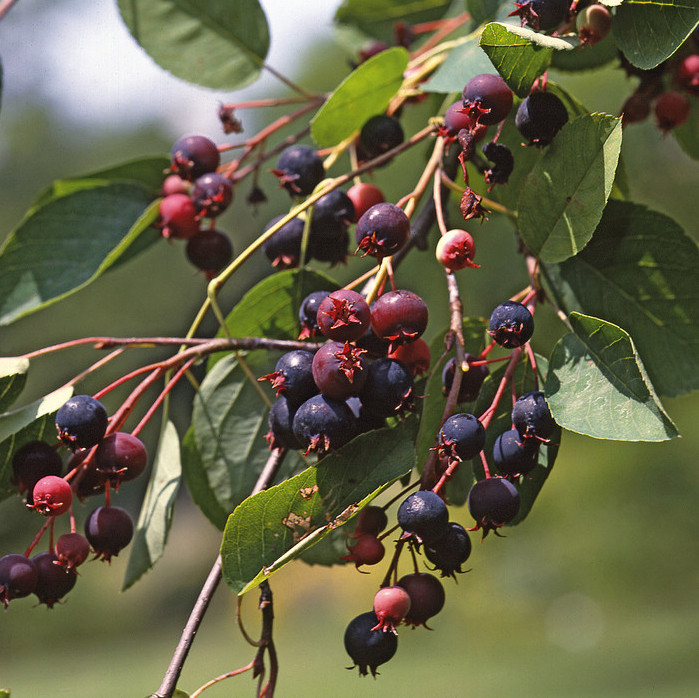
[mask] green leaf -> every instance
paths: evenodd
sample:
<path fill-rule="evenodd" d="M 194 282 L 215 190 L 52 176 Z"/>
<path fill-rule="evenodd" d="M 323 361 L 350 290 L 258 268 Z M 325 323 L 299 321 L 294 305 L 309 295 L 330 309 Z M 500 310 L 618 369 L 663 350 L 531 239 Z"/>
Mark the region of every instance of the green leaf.
<path fill-rule="evenodd" d="M 311 121 L 311 134 L 319 147 L 333 147 L 360 129 L 370 117 L 384 112 L 390 101 L 398 91 L 403 81 L 403 74 L 408 64 L 409 54 L 400 46 L 380 52 L 360 65 L 338 86 Z"/>
<path fill-rule="evenodd" d="M 26 376 L 29 366 L 29 360 L 21 357 L 0 357 L 0 411 L 5 411 L 16 401 L 23 389 L 26 381 Z"/>
<path fill-rule="evenodd" d="M 694 0 L 625 0 L 617 9 L 613 17 L 612 28 L 618 47 L 633 65 L 645 70 L 653 68 L 672 55 L 692 32 L 699 21 L 699 4 Z"/>
<path fill-rule="evenodd" d="M 688 119 L 684 123 L 670 131 L 672 135 L 685 153 L 694 160 L 699 160 L 699 99 L 689 96 L 691 107 Z"/>
<path fill-rule="evenodd" d="M 0 414 L 0 444 L 4 441 L 42 416 L 55 412 L 73 395 L 73 388 L 69 386 L 64 386 L 21 408 Z"/>
<path fill-rule="evenodd" d="M 202 510 L 216 526 L 223 527 L 225 520 L 221 520 L 220 513 L 227 515 L 248 496 L 269 456 L 270 452 L 265 436 L 268 430 L 268 406 L 263 399 L 264 387 L 249 378 L 238 357 L 231 354 L 218 361 L 204 379 L 194 400 L 192 422 L 199 463 L 193 460 L 187 464 L 188 470 L 199 465 L 204 472 L 194 476 L 200 489 L 203 484 L 204 496 L 198 500 L 199 489 L 191 492 L 197 504 L 204 503 Z M 265 351 L 256 351 L 246 355 L 244 359 L 248 369 L 255 376 L 265 375 L 273 370 L 276 359 Z M 285 474 L 299 467 L 301 458 L 297 453 L 289 453 L 282 468 Z M 216 505 L 215 509 L 210 507 L 212 498 Z"/>
<path fill-rule="evenodd" d="M 221 550 L 224 578 L 229 587 L 238 595 L 248 591 L 335 529 L 343 524 L 383 490 L 414 467 L 415 459 L 413 444 L 414 434 L 410 434 L 410 424 L 406 424 L 392 429 L 383 429 L 361 435 L 335 453 L 326 456 L 317 465 L 282 483 L 245 500 L 229 518 L 225 529 Z"/>
<path fill-rule="evenodd" d="M 578 117 L 564 125 L 527 177 L 519 195 L 518 217 L 519 231 L 523 240 L 531 252 L 545 261 L 554 262 L 562 261 L 578 253 L 589 241 L 600 219 L 612 187 L 621 146 L 621 119 L 604 114 L 592 114 Z"/>
<path fill-rule="evenodd" d="M 451 5 L 451 0 L 412 0 L 408 3 L 403 0 L 345 0 L 336 12 L 335 19 L 336 24 L 353 26 L 368 36 L 391 43 L 395 41 L 395 26 L 397 21 L 402 21 L 409 25 L 439 19 L 444 16 Z"/>
<path fill-rule="evenodd" d="M 497 72 L 490 60 L 478 43 L 477 36 L 453 48 L 440 66 L 435 72 L 421 87 L 425 91 L 444 93 L 457 92 L 461 94 L 465 86 L 471 78 L 484 73 L 494 74 Z"/>
<path fill-rule="evenodd" d="M 310 565 L 320 565 L 328 567 L 340 564 L 347 564 L 347 561 L 341 559 L 344 555 L 348 554 L 347 543 L 347 534 L 352 527 L 351 523 L 347 525 L 347 532 L 344 525 L 331 531 L 312 546 L 305 549 L 299 556 L 302 561 Z"/>
<path fill-rule="evenodd" d="M 470 14 L 473 21 L 476 25 L 484 24 L 494 19 L 504 0 L 465 0 L 465 5 L 467 10 Z"/>
<path fill-rule="evenodd" d="M 21 317 L 50 305 L 82 288 L 98 277 L 114 263 L 157 217 L 158 210 L 157 201 L 148 207 L 150 197 L 143 187 L 128 184 L 116 183 L 89 189 L 84 189 L 50 201 L 44 206 L 31 212 L 9 236 L 0 250 L 0 324 L 6 325 Z"/>
<path fill-rule="evenodd" d="M 677 431 L 657 398 L 630 336 L 621 328 L 598 318 L 571 312 L 569 319 L 574 332 L 564 336 L 555 346 L 551 355 L 545 391 L 551 411 L 557 423 L 572 431 L 601 439 L 632 441 L 663 441 L 678 436 Z"/>
<path fill-rule="evenodd" d="M 590 243 L 580 254 L 558 265 L 544 265 L 545 274 L 557 303 L 566 312 L 575 311 L 608 320 L 625 329 L 631 336 L 655 389 L 662 395 L 676 396 L 699 388 L 699 253 L 696 243 L 669 217 L 629 202 L 610 201 Z"/>
<path fill-rule="evenodd" d="M 269 49 L 270 39 L 265 13 L 257 0 L 134 0 L 119 0 L 118 4 L 122 18 L 136 41 L 160 66 L 175 76 L 192 83 L 219 90 L 237 89 L 256 81 Z"/>
<path fill-rule="evenodd" d="M 163 554 L 172 519 L 174 505 L 181 478 L 180 447 L 179 439 L 175 426 L 168 420 L 161 433 L 153 466 L 153 470 L 140 512 L 122 590 L 126 590 L 154 565 Z"/>

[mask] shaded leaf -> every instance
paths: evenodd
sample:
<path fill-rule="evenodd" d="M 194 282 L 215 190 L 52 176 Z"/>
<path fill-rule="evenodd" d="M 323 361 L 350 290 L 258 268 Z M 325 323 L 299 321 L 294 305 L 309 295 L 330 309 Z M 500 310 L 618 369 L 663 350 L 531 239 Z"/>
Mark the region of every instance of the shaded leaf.
<path fill-rule="evenodd" d="M 1 443 L 29 425 L 37 419 L 45 415 L 55 412 L 73 395 L 73 388 L 69 386 L 64 386 L 23 407 L 0 414 L 0 443 Z"/>
<path fill-rule="evenodd" d="M 178 434 L 173 423 L 167 420 L 161 433 L 150 479 L 142 505 L 134 536 L 122 590 L 126 590 L 154 565 L 163 554 L 172 519 L 174 505 L 181 478 L 180 445 Z"/>
<path fill-rule="evenodd" d="M 468 81 L 478 75 L 485 73 L 493 74 L 497 73 L 490 60 L 478 43 L 477 36 L 453 48 L 440 66 L 435 72 L 420 88 L 426 91 L 442 93 L 457 92 L 461 94 Z"/>
<path fill-rule="evenodd" d="M 361 435 L 335 453 L 327 455 L 317 465 L 282 483 L 245 500 L 228 519 L 221 548 L 224 580 L 235 593 L 245 593 L 320 540 L 332 530 L 342 525 L 383 490 L 414 467 L 415 459 L 411 426 L 407 423 L 393 429 L 383 429 Z"/>
<path fill-rule="evenodd" d="M 370 117 L 384 112 L 391 99 L 398 92 L 403 80 L 403 74 L 408 64 L 408 52 L 400 46 L 383 51 L 372 57 L 360 65 L 338 86 L 311 121 L 311 135 L 319 147 L 333 147 L 360 129 Z"/>
<path fill-rule="evenodd" d="M 545 272 L 558 305 L 567 312 L 574 311 L 606 319 L 625 329 L 631 336 L 655 389 L 662 395 L 676 396 L 699 388 L 699 278 L 696 273 L 699 268 L 699 252 L 696 244 L 671 218 L 634 203 L 610 201 L 590 243 L 580 254 L 558 265 L 544 265 Z"/>
<path fill-rule="evenodd" d="M 269 31 L 265 13 L 257 0 L 186 0 L 119 0 L 118 5 L 123 20 L 134 38 L 158 65 L 177 77 L 192 83 L 215 89 L 226 90 L 241 88 L 257 79 L 269 49 Z"/>
<path fill-rule="evenodd" d="M 612 187 L 621 147 L 621 119 L 604 114 L 592 114 L 578 117 L 567 123 L 557 135 L 528 175 L 520 193 L 518 211 L 519 231 L 524 242 L 532 253 L 546 261 L 555 262 L 562 261 L 578 253 L 589 241 L 600 219 Z"/>
<path fill-rule="evenodd" d="M 667 0 L 625 0 L 617 9 L 612 19 L 612 30 L 619 48 L 633 65 L 645 70 L 653 68 L 672 55 L 692 32 L 699 21 L 699 4 L 691 1 Z"/>
<path fill-rule="evenodd" d="M 590 70 L 600 67 L 618 59 L 618 51 L 613 35 L 611 31 L 605 38 L 591 46 L 587 45 L 582 45 L 570 51 L 554 51 L 552 56 L 551 67 L 557 70 L 574 72 Z"/>
<path fill-rule="evenodd" d="M 24 387 L 26 380 L 26 376 L 29 366 L 29 360 L 21 357 L 0 357 L 0 412 L 6 411 L 16 400 Z"/>
<path fill-rule="evenodd" d="M 699 100 L 695 98 L 691 100 L 692 106 L 687 120 L 679 126 L 674 128 L 670 132 L 685 153 L 694 160 L 699 160 Z"/>
<path fill-rule="evenodd" d="M 596 438 L 629 441 L 664 441 L 678 435 L 674 425 L 666 414 L 655 393 L 630 337 L 622 328 L 601 319 L 572 312 L 569 317 L 574 332 L 566 335 L 556 344 L 550 358 L 550 368 L 545 391 L 550 408 L 557 423 L 570 430 Z"/>
<path fill-rule="evenodd" d="M 347 535 L 353 528 L 351 523 L 334 529 L 330 531 L 314 545 L 306 549 L 299 556 L 302 561 L 308 564 L 313 565 L 331 566 L 348 563 L 340 558 L 348 553 L 347 544 Z"/>
<path fill-rule="evenodd" d="M 478 25 L 483 24 L 492 20 L 496 17 L 500 8 L 506 1 L 509 6 L 509 0 L 465 0 L 466 8 L 469 12 L 474 23 Z"/>

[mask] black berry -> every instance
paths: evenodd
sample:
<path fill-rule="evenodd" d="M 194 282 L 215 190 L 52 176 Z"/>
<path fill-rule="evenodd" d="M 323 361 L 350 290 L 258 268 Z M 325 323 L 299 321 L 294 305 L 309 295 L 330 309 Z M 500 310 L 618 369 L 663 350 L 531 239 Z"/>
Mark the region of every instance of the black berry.
<path fill-rule="evenodd" d="M 294 435 L 292 424 L 295 412 L 295 408 L 291 406 L 285 397 L 281 395 L 272 405 L 268 417 L 269 430 L 265 437 L 269 444 L 270 449 L 279 448 L 286 448 L 296 450 L 301 449 L 302 445 Z"/>
<path fill-rule="evenodd" d="M 380 260 L 384 257 L 392 255 L 404 246 L 408 239 L 410 232 L 410 223 L 408 218 L 401 208 L 391 203 L 384 202 L 376 204 L 367 210 L 358 221 L 355 231 L 355 239 L 358 245 L 358 251 L 362 250 L 363 256 L 370 255 Z"/>
<path fill-rule="evenodd" d="M 489 374 L 489 370 L 487 365 L 473 366 L 470 364 L 479 358 L 467 353 L 464 358 L 468 366 L 468 371 L 461 371 L 461 381 L 457 401 L 458 403 L 474 401 L 478 395 L 485 379 Z M 442 373 L 443 393 L 446 396 L 450 392 L 457 368 L 458 362 L 457 357 L 452 357 L 445 365 Z"/>
<path fill-rule="evenodd" d="M 466 413 L 457 413 L 448 418 L 441 427 L 438 437 L 438 454 L 448 457 L 452 461 L 462 461 L 471 459 L 479 454 L 485 443 L 485 430 L 482 424 L 474 415 Z"/>
<path fill-rule="evenodd" d="M 208 173 L 196 179 L 190 195 L 199 216 L 210 218 L 215 218 L 224 212 L 233 200 L 233 192 L 231 181 L 223 175 L 216 173 Z"/>
<path fill-rule="evenodd" d="M 299 335 L 299 339 L 303 339 L 316 336 L 319 331 L 317 320 L 317 312 L 321 302 L 329 295 L 330 291 L 315 291 L 306 296 L 301 303 L 299 310 L 299 319 L 301 330 Z"/>
<path fill-rule="evenodd" d="M 489 333 L 498 344 L 505 348 L 518 348 L 530 340 L 534 330 L 534 320 L 529 310 L 520 303 L 508 300 L 497 306 L 492 312 L 489 323 Z"/>
<path fill-rule="evenodd" d="M 284 150 L 278 159 L 277 166 L 274 171 L 281 183 L 291 195 L 309 195 L 318 183 L 324 178 L 325 172 L 322 161 L 314 148 L 304 145 L 293 145 Z"/>
<path fill-rule="evenodd" d="M 505 524 L 513 520 L 520 510 L 520 496 L 514 485 L 506 479 L 497 477 L 492 477 L 476 482 L 472 487 L 469 493 L 467 502 L 470 513 L 477 523 L 475 529 L 483 528 L 483 538 L 491 530 L 495 531 Z"/>
<path fill-rule="evenodd" d="M 515 477 L 529 473 L 536 466 L 539 447 L 538 442 L 522 438 L 516 428 L 498 435 L 493 445 L 493 464 L 500 474 L 504 476 Z"/>
<path fill-rule="evenodd" d="M 472 546 L 467 531 L 459 523 L 449 522 L 446 534 L 431 544 L 425 546 L 425 554 L 427 558 L 441 573 L 442 577 L 455 577 L 455 573 L 462 573 L 461 565 L 466 562 L 471 553 Z"/>
<path fill-rule="evenodd" d="M 90 543 L 97 557 L 109 562 L 113 556 L 117 555 L 130 542 L 133 535 L 133 522 L 127 511 L 117 506 L 103 506 L 93 510 L 85 522 L 85 536 Z"/>
<path fill-rule="evenodd" d="M 215 171 L 220 163 L 220 154 L 215 144 L 209 139 L 200 135 L 191 135 L 183 137 L 176 141 L 171 150 L 171 170 L 182 178 L 191 181 L 207 173 Z"/>
<path fill-rule="evenodd" d="M 203 229 L 189 240 L 186 247 L 186 256 L 193 265 L 205 273 L 206 277 L 211 279 L 228 266 L 233 258 L 233 248 L 228 236 L 216 229 Z"/>
<path fill-rule="evenodd" d="M 493 184 L 499 184 L 503 185 L 507 183 L 510 175 L 514 167 L 514 158 L 509 148 L 504 144 L 493 142 L 489 142 L 483 146 L 482 150 L 485 157 L 494 164 L 484 172 L 486 183 Z"/>
<path fill-rule="evenodd" d="M 283 355 L 277 362 L 272 373 L 262 376 L 258 380 L 266 380 L 270 382 L 275 390 L 278 397 L 283 395 L 292 405 L 297 406 L 319 392 L 315 384 L 312 373 L 313 353 L 303 350 L 293 350 Z"/>
<path fill-rule="evenodd" d="M 428 543 L 435 541 L 445 535 L 448 527 L 449 519 L 447 507 L 442 498 L 437 494 L 429 490 L 420 490 L 407 497 L 401 504 L 398 510 L 397 517 L 398 524 L 405 532 L 417 535 L 423 542 Z"/>
<path fill-rule="evenodd" d="M 364 386 L 360 394 L 363 408 L 367 411 L 384 418 L 401 414 L 403 411 L 412 409 L 414 396 L 414 382 L 412 372 L 403 362 L 390 358 L 378 358 L 369 365 Z"/>
<path fill-rule="evenodd" d="M 517 110 L 515 118 L 515 125 L 522 135 L 530 144 L 544 146 L 550 143 L 558 132 L 568 121 L 568 113 L 562 101 L 554 94 L 548 91 L 535 91 L 522 101 Z"/>
<path fill-rule="evenodd" d="M 506 118 L 511 109 L 513 101 L 513 93 L 500 76 L 491 74 L 481 74 L 473 78 L 468 82 L 463 91 L 463 106 L 474 119 L 480 124 L 491 125 L 499 122 Z"/>
<path fill-rule="evenodd" d="M 263 250 L 273 267 L 279 270 L 299 267 L 304 226 L 304 221 L 296 217 L 287 222 L 272 235 L 262 246 Z M 265 232 L 284 217 L 278 216 L 267 224 Z"/>
<path fill-rule="evenodd" d="M 522 439 L 527 440 L 547 440 L 553 433 L 557 425 L 552 416 L 544 395 L 542 391 L 532 391 L 521 396 L 514 402 L 512 413 L 512 423 Z"/>
<path fill-rule="evenodd" d="M 68 400 L 59 409 L 56 415 L 56 425 L 59 439 L 67 446 L 73 450 L 81 448 L 89 448 L 97 444 L 105 434 L 108 422 L 107 412 L 103 405 L 97 400 L 88 395 L 75 395 Z"/>
<path fill-rule="evenodd" d="M 360 132 L 359 142 L 362 153 L 366 159 L 372 159 L 400 145 L 404 140 L 404 133 L 400 122 L 394 117 L 386 115 L 375 115 L 364 124 Z"/>
<path fill-rule="evenodd" d="M 569 4 L 569 0 L 522 0 L 522 2 L 515 1 L 516 9 L 508 15 L 511 16 L 516 15 L 521 18 L 521 25 L 530 27 L 536 31 L 542 30 L 547 31 L 555 28 L 562 24 L 568 15 Z"/>
<path fill-rule="evenodd" d="M 306 453 L 315 452 L 323 456 L 327 451 L 337 449 L 349 442 L 357 433 L 356 419 L 351 410 L 345 402 L 327 398 L 321 395 L 317 395 L 304 402 L 295 413 L 293 420 L 293 428 L 294 434 L 303 447 Z"/>
<path fill-rule="evenodd" d="M 369 611 L 354 618 L 347 626 L 344 637 L 345 648 L 354 663 L 359 669 L 360 675 L 367 675 L 369 669 L 375 677 L 377 667 L 391 659 L 397 650 L 397 636 L 390 632 L 385 632 L 381 629 L 372 630 L 380 623 L 374 611 Z"/>

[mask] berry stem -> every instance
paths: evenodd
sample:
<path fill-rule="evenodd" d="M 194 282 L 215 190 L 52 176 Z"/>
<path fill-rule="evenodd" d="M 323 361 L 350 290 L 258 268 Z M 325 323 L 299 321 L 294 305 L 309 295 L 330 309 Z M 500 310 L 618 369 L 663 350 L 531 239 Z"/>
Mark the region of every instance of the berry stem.
<path fill-rule="evenodd" d="M 53 517 L 48 517 L 41 527 L 28 547 L 24 553 L 25 557 L 29 557 L 36 546 L 39 543 L 45 532 L 51 523 Z"/>
<path fill-rule="evenodd" d="M 513 349 L 508 365 L 491 404 L 479 418 L 484 428 L 487 429 L 499 404 L 505 389 L 514 374 L 518 362 L 522 354 L 522 347 Z"/>
<path fill-rule="evenodd" d="M 480 453 L 481 460 L 486 479 L 491 478 L 492 476 L 489 468 L 484 449 Z"/>
<path fill-rule="evenodd" d="M 406 540 L 398 540 L 396 544 L 395 550 L 390 563 L 386 574 L 379 587 L 384 587 L 391 586 L 391 576 L 395 574 L 402 549 L 405 544 Z"/>
<path fill-rule="evenodd" d="M 207 689 L 224 680 L 241 674 L 253 669 L 255 666 L 255 660 L 253 659 L 246 665 L 240 668 L 221 675 L 207 682 L 190 694 L 190 698 L 198 698 Z"/>

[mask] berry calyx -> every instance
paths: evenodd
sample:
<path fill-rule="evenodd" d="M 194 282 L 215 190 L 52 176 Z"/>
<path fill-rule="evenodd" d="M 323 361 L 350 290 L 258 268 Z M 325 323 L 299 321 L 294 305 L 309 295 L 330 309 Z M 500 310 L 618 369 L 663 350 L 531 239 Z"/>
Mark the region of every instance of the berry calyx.
<path fill-rule="evenodd" d="M 350 547 L 348 543 L 346 544 L 349 554 L 341 557 L 340 559 L 345 561 L 354 562 L 357 569 L 363 565 L 374 565 L 379 563 L 383 558 L 385 554 L 385 549 L 383 544 L 373 533 L 365 533 L 357 537 L 354 544 Z"/>
<path fill-rule="evenodd" d="M 358 667 L 360 675 L 367 675 L 368 671 L 371 671 L 372 676 L 376 676 L 378 666 L 390 660 L 394 655 L 397 649 L 397 636 L 391 632 L 386 633 L 381 630 L 373 630 L 379 621 L 376 615 L 372 610 L 356 617 L 350 622 L 345 631 L 344 640 L 345 649 L 354 663 L 354 666 L 349 668 Z"/>
<path fill-rule="evenodd" d="M 58 516 L 68 511 L 72 505 L 73 495 L 70 485 L 64 478 L 52 475 L 48 475 L 40 479 L 35 485 L 32 492 L 33 503 L 32 508 L 45 516 Z"/>
<path fill-rule="evenodd" d="M 512 411 L 512 423 L 522 439 L 526 441 L 536 440 L 545 441 L 552 435 L 556 427 L 556 423 L 552 416 L 544 395 L 542 391 L 531 391 L 521 396 L 515 401 Z"/>
<path fill-rule="evenodd" d="M 422 541 L 426 543 L 435 541 L 445 535 L 448 527 L 449 519 L 447 507 L 443 499 L 437 494 L 429 490 L 420 490 L 407 497 L 401 504 L 397 513 L 397 520 L 399 525 L 405 533 L 417 535 Z"/>
<path fill-rule="evenodd" d="M 505 82 L 500 76 L 486 73 L 474 77 L 466 85 L 463 91 L 463 107 L 471 117 L 475 119 L 478 124 L 491 125 L 499 122 L 506 118 L 512 108 L 513 94 Z"/>
<path fill-rule="evenodd" d="M 95 552 L 95 559 L 101 559 L 108 562 L 130 543 L 133 533 L 133 522 L 128 512 L 121 507 L 113 506 L 102 506 L 94 509 L 85 522 L 85 536 Z"/>
<path fill-rule="evenodd" d="M 470 114 L 468 109 L 464 109 L 463 101 L 457 101 L 450 106 L 445 113 L 444 118 L 444 128 L 446 135 L 453 138 L 458 136 L 460 131 L 465 130 L 470 136 L 474 143 L 482 139 L 485 135 L 488 129 L 487 125 L 480 123 Z"/>
<path fill-rule="evenodd" d="M 97 444 L 105 434 L 108 422 L 107 412 L 103 405 L 97 400 L 88 395 L 75 395 L 67 400 L 59 409 L 56 415 L 56 425 L 59 439 L 72 450 L 89 448 Z"/>
<path fill-rule="evenodd" d="M 359 183 L 354 185 L 347 191 L 347 195 L 353 203 L 355 214 L 354 222 L 357 222 L 368 209 L 377 204 L 385 202 L 385 198 L 381 190 L 375 185 L 368 183 Z"/>
<path fill-rule="evenodd" d="M 409 610 L 404 619 L 404 624 L 416 627 L 420 625 L 427 627 L 426 622 L 442 610 L 446 597 L 443 585 L 435 575 L 427 573 L 416 573 L 403 576 L 396 584 L 405 589 L 410 597 L 411 604 Z"/>
<path fill-rule="evenodd" d="M 556 28 L 564 22 L 568 14 L 569 0 L 524 0 L 521 2 L 515 1 L 516 9 L 507 16 L 519 16 L 521 19 L 521 26 L 529 26 L 535 31 L 546 31 Z"/>
<path fill-rule="evenodd" d="M 391 203 L 384 202 L 376 204 L 367 210 L 358 221 L 355 231 L 355 239 L 358 245 L 357 251 L 362 251 L 362 256 L 371 255 L 380 260 L 395 253 L 404 246 L 408 239 L 410 232 L 410 223 L 408 218 L 401 208 Z"/>
<path fill-rule="evenodd" d="M 475 254 L 475 245 L 472 237 L 468 232 L 458 229 L 451 229 L 441 236 L 437 244 L 435 252 L 438 262 L 447 269 L 454 271 L 463 269 L 468 267 L 473 268 L 479 268 L 480 265 L 473 263 L 473 257 Z"/>
<path fill-rule="evenodd" d="M 558 132 L 568 121 L 568 113 L 562 101 L 554 93 L 547 91 L 535 91 L 523 100 L 518 107 L 515 118 L 515 125 L 522 135 L 531 145 L 544 146 L 549 144 Z"/>
<path fill-rule="evenodd" d="M 215 171 L 220 163 L 220 154 L 216 145 L 209 139 L 200 135 L 189 135 L 178 139 L 171 148 L 171 171 L 178 175 L 183 179 L 191 181 L 205 174 Z"/>
<path fill-rule="evenodd" d="M 202 271 L 209 280 L 215 276 L 229 265 L 233 257 L 233 248 L 228 236 L 216 229 L 204 229 L 188 240 L 186 248 L 186 256 L 193 265 Z"/>
<path fill-rule="evenodd" d="M 465 528 L 457 523 L 449 522 L 446 534 L 431 544 L 425 546 L 425 554 L 428 559 L 441 573 L 441 577 L 454 577 L 458 573 L 462 573 L 461 565 L 466 562 L 471 553 L 471 541 Z"/>
<path fill-rule="evenodd" d="M 493 311 L 490 318 L 488 332 L 499 345 L 505 348 L 517 348 L 528 342 L 534 332 L 534 320 L 532 315 L 526 307 L 520 303 L 508 300 L 497 306 Z"/>
<path fill-rule="evenodd" d="M 369 327 L 371 314 L 369 306 L 362 295 L 352 290 L 340 289 L 331 293 L 322 300 L 318 308 L 317 319 L 318 328 L 325 337 L 335 341 L 354 341 L 360 338 Z"/>
<path fill-rule="evenodd" d="M 192 200 L 188 195 L 181 193 L 175 193 L 162 198 L 159 209 L 159 219 L 157 226 L 161 228 L 162 235 L 166 238 L 189 239 L 199 231 L 199 221 L 197 215 L 197 210 Z"/>
<path fill-rule="evenodd" d="M 294 416 L 292 424 L 294 434 L 305 450 L 306 455 L 312 452 L 323 455 L 329 451 L 337 449 L 349 442 L 357 433 L 356 419 L 352 411 L 344 401 L 335 400 L 321 395 L 316 395 L 303 403 L 297 410 Z"/>
<path fill-rule="evenodd" d="M 483 539 L 492 529 L 497 535 L 497 529 L 510 522 L 516 517 L 520 508 L 520 496 L 515 486 L 505 478 L 491 477 L 475 483 L 469 492 L 467 502 L 470 513 L 477 523 L 473 530 L 483 529 Z"/>
<path fill-rule="evenodd" d="M 411 602 L 410 597 L 406 590 L 400 586 L 388 586 L 380 589 L 375 595 L 373 605 L 373 609 L 379 622 L 371 630 L 379 630 L 396 634 L 396 626 L 403 620 L 410 609 Z"/>
<path fill-rule="evenodd" d="M 468 460 L 478 455 L 485 445 L 485 430 L 482 424 L 474 415 L 466 413 L 457 413 L 448 418 L 441 427 L 438 437 L 437 451 L 439 456 L 446 457 L 452 462 Z"/>
<path fill-rule="evenodd" d="M 325 172 L 321 158 L 312 147 L 305 145 L 294 145 L 285 149 L 278 159 L 276 169 L 272 171 L 278 178 L 282 186 L 293 196 L 305 196 L 311 193 L 315 187 L 325 177 Z"/>

